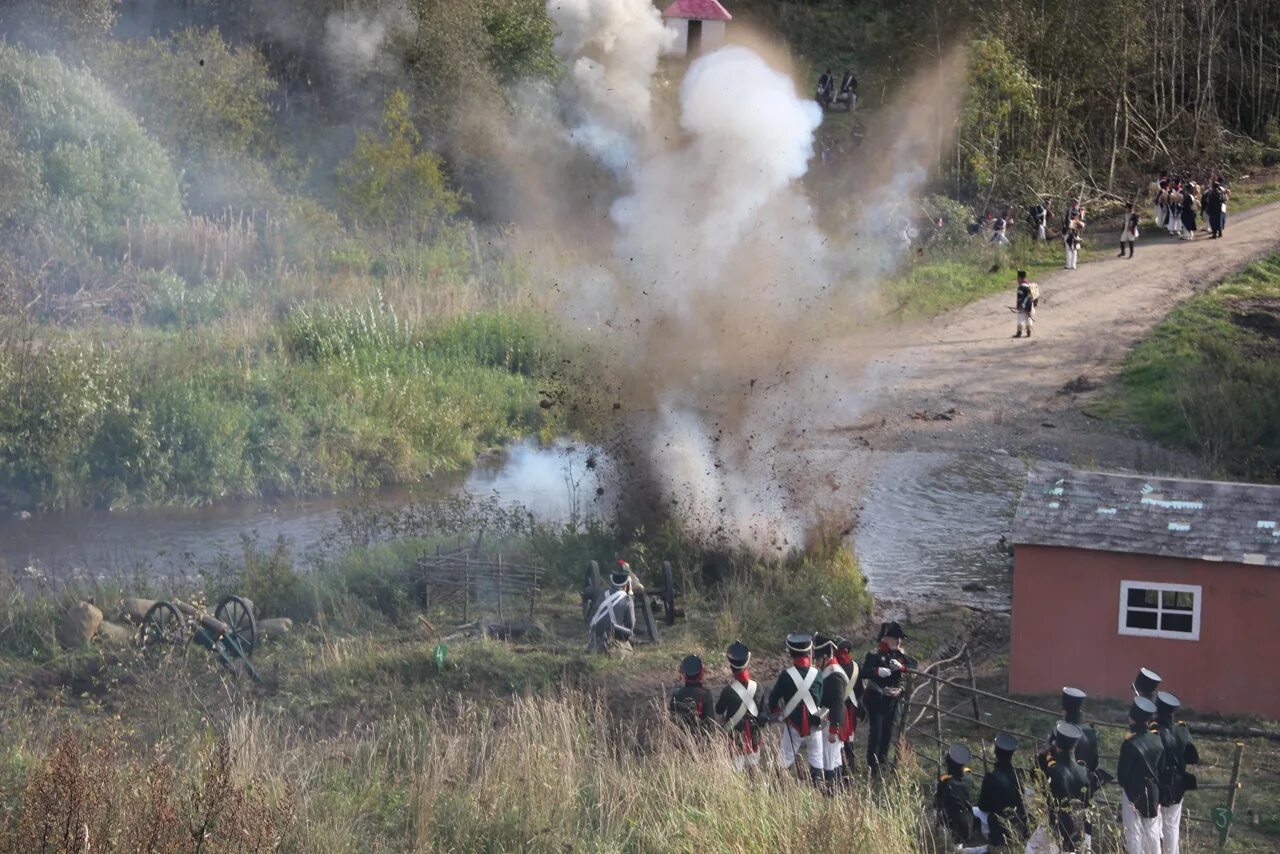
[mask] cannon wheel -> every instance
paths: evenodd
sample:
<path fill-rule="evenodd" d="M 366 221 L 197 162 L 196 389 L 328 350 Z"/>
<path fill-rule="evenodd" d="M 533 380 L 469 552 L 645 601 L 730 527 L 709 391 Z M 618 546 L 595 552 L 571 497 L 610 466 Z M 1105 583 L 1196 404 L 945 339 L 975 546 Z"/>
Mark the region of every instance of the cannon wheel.
<path fill-rule="evenodd" d="M 139 627 L 138 644 L 145 651 L 156 651 L 169 656 L 176 650 L 185 649 L 188 641 L 186 620 L 174 605 L 166 601 L 158 601 L 146 612 Z"/>
<path fill-rule="evenodd" d="M 224 598 L 215 609 L 214 616 L 228 627 L 227 636 L 237 642 L 243 650 L 246 656 L 252 656 L 256 643 L 256 621 L 251 605 L 248 600 L 236 595 L 231 595 Z"/>
<path fill-rule="evenodd" d="M 669 561 L 663 561 L 663 586 L 661 592 L 661 597 L 664 608 L 664 617 L 667 625 L 675 625 L 675 588 L 672 568 Z"/>

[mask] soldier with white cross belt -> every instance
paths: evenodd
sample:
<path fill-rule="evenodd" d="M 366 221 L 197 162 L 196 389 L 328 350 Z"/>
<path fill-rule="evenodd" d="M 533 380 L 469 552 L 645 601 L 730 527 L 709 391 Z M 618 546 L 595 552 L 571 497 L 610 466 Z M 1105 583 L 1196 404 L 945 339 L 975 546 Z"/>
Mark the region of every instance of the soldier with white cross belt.
<path fill-rule="evenodd" d="M 730 738 L 732 758 L 735 769 L 754 774 L 760 759 L 761 735 L 764 725 L 768 722 L 764 690 L 750 675 L 748 667 L 751 655 L 749 648 L 744 643 L 735 640 L 727 649 L 726 656 L 732 675 L 731 681 L 721 692 L 715 706 L 715 713 L 721 718 Z"/>
<path fill-rule="evenodd" d="M 594 651 L 603 652 L 616 645 L 628 650 L 635 627 L 635 606 L 632 589 L 630 565 L 620 559 L 610 575 L 611 588 L 601 599 L 589 621 L 589 648 Z"/>
<path fill-rule="evenodd" d="M 810 779 L 816 784 L 823 780 L 823 756 L 822 741 L 823 717 L 819 708 L 822 684 L 820 671 L 811 662 L 813 643 L 811 635 L 804 633 L 794 633 L 787 636 L 786 645 L 793 662 L 776 680 L 768 698 L 768 706 L 776 719 L 784 723 L 779 756 L 781 766 L 790 770 L 795 764 L 798 756 L 803 755 L 808 764 Z"/>

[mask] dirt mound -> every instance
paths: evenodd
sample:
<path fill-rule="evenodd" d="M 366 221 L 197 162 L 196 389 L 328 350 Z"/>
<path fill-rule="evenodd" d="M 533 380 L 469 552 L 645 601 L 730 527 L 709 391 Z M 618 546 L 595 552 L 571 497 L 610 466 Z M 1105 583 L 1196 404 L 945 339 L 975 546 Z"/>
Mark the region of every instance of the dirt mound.
<path fill-rule="evenodd" d="M 1272 298 L 1260 298 L 1234 302 L 1231 304 L 1232 312 L 1232 322 L 1238 326 L 1280 342 L 1280 299 Z"/>

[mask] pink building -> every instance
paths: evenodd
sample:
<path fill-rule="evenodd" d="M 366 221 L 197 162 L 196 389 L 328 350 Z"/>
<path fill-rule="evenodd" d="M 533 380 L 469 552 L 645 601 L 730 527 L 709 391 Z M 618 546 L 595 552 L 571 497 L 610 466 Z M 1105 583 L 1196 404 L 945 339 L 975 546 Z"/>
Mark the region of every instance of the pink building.
<path fill-rule="evenodd" d="M 1151 667 L 1190 710 L 1280 719 L 1280 487 L 1099 473 L 1043 464 L 1031 471 L 1017 511 L 1012 538 L 1015 546 L 1010 691 L 1026 694 L 1051 694 L 1070 684 L 1098 697 L 1131 698 L 1130 682 L 1140 667 Z"/>
<path fill-rule="evenodd" d="M 676 31 L 677 37 L 673 53 L 680 55 L 686 55 L 692 58 L 702 53 L 712 51 L 722 46 L 726 40 L 726 26 L 733 16 L 716 0 L 677 0 L 664 10 L 663 17 L 668 27 Z"/>

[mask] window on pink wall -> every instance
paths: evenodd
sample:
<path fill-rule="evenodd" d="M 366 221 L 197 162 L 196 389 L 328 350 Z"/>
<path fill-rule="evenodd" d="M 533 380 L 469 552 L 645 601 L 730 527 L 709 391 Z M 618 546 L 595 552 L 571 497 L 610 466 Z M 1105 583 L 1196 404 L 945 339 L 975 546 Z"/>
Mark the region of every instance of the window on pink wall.
<path fill-rule="evenodd" d="M 1199 639 L 1202 596 L 1202 587 L 1197 585 L 1165 584 L 1141 581 L 1122 581 L 1120 586 L 1119 623 L 1118 632 L 1122 635 L 1155 637 L 1195 641 Z"/>

